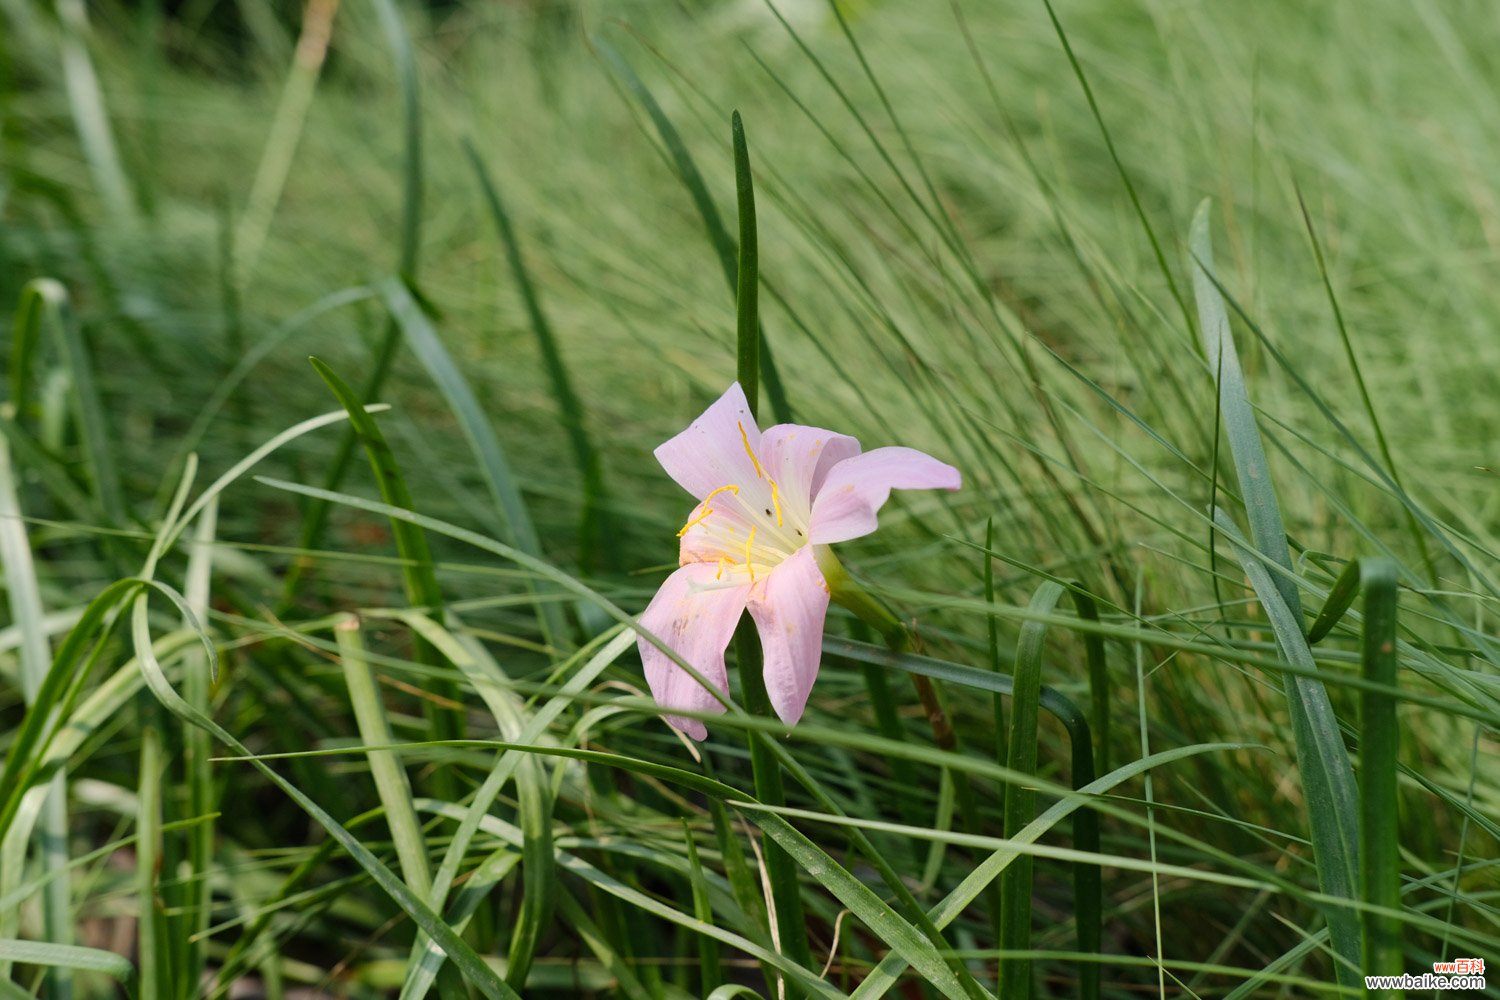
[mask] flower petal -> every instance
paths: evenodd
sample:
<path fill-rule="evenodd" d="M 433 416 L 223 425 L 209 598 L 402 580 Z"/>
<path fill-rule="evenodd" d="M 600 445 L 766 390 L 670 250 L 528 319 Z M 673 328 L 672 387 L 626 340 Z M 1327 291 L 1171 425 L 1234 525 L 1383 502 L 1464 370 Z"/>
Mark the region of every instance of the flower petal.
<path fill-rule="evenodd" d="M 714 580 L 715 566 L 700 563 L 683 566 L 669 576 L 640 617 L 640 625 L 654 635 L 724 693 L 728 690 L 724 653 L 746 604 L 750 587 L 717 585 Z M 724 709 L 701 684 L 644 636 L 638 636 L 638 647 L 652 695 L 663 709 L 716 713 Z M 701 721 L 666 715 L 666 722 L 697 740 L 705 739 L 707 730 Z"/>
<path fill-rule="evenodd" d="M 804 546 L 772 570 L 751 592 L 749 610 L 757 625 L 764 655 L 764 678 L 770 701 L 780 719 L 788 725 L 794 725 L 802 715 L 819 668 L 825 619 L 830 596 L 811 546 Z"/>
<path fill-rule="evenodd" d="M 760 444 L 760 434 L 742 389 L 737 381 L 686 429 L 657 448 L 654 454 L 670 477 L 700 501 L 714 490 L 727 485 L 752 483 L 759 479 L 755 462 L 747 450 L 757 450 Z"/>
<path fill-rule="evenodd" d="M 892 489 L 959 489 L 962 481 L 958 470 L 917 450 L 901 447 L 884 447 L 847 459 L 832 467 L 814 498 L 810 522 L 810 540 L 816 544 L 830 544 L 862 536 L 876 530 L 876 513 L 887 500 Z"/>
<path fill-rule="evenodd" d="M 778 485 L 779 498 L 789 514 L 805 527 L 810 516 L 812 499 L 835 464 L 861 453 L 858 441 L 852 437 L 816 427 L 792 424 L 780 424 L 767 429 L 762 436 L 759 454 L 765 471 Z"/>

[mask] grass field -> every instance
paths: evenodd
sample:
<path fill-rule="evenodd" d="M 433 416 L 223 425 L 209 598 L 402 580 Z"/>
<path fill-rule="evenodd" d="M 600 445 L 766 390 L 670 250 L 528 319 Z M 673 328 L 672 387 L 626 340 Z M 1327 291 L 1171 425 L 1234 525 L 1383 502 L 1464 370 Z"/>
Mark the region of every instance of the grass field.
<path fill-rule="evenodd" d="M 620 3 L 186 2 L 0 0 L 0 311 L 9 321 L 0 427 L 0 997 L 858 997 L 1358 996 L 1366 974 L 1419 974 L 1458 958 L 1500 960 L 1500 274 L 1499 22 L 1479 0 L 1228 4 L 1082 0 Z M 765 708 L 755 641 L 731 649 L 729 706 L 697 744 L 666 725 L 647 691 L 633 623 L 678 560 L 678 532 L 695 507 L 651 455 L 737 380 L 760 376 L 760 426 L 789 420 L 927 452 L 962 471 L 961 491 L 895 493 L 876 534 L 837 546 L 842 564 L 890 618 L 832 608 L 808 713 L 790 730 Z M 731 142 L 731 112 L 743 115 L 755 223 Z"/>

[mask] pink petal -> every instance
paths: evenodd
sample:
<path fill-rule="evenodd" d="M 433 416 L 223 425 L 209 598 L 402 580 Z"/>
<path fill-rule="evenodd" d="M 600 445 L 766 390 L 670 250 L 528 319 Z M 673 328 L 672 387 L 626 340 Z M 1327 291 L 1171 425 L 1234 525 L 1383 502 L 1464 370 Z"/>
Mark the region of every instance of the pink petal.
<path fill-rule="evenodd" d="M 759 450 L 760 433 L 751 413 L 744 393 L 737 381 L 686 429 L 657 448 L 654 454 L 670 477 L 700 501 L 714 490 L 729 484 L 744 485 L 758 480 L 755 464 L 745 447 Z"/>
<path fill-rule="evenodd" d="M 832 467 L 814 498 L 810 523 L 810 540 L 817 544 L 830 544 L 862 536 L 876 530 L 876 513 L 887 500 L 892 489 L 959 489 L 962 481 L 958 470 L 914 449 L 899 447 L 884 447 L 847 459 Z"/>
<path fill-rule="evenodd" d="M 854 438 L 816 427 L 792 424 L 780 424 L 767 429 L 762 437 L 759 454 L 764 470 L 778 485 L 780 502 L 801 524 L 807 525 L 813 498 L 833 466 L 860 453 L 860 445 Z"/>
<path fill-rule="evenodd" d="M 728 690 L 724 653 L 746 604 L 750 586 L 725 586 L 714 581 L 715 566 L 700 563 L 683 566 L 669 576 L 640 617 L 639 623 L 723 692 Z M 701 684 L 644 636 L 638 636 L 638 647 L 652 694 L 661 708 L 721 714 L 723 707 Z M 666 714 L 668 723 L 697 740 L 705 739 L 707 730 L 701 721 Z"/>
<path fill-rule="evenodd" d="M 817 566 L 811 546 L 804 546 L 773 569 L 767 577 L 753 587 L 748 608 L 757 625 L 764 654 L 764 677 L 770 701 L 780 719 L 788 725 L 794 725 L 802 715 L 819 668 L 825 617 L 830 598 L 827 586 Z"/>

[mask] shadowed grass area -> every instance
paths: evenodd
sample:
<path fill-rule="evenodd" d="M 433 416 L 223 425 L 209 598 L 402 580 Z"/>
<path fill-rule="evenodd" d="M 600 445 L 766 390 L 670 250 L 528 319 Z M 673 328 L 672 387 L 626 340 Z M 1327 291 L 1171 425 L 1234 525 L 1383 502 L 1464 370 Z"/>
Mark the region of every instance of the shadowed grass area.
<path fill-rule="evenodd" d="M 218 997 L 252 986 L 268 995 L 437 996 L 1296 996 L 1358 992 L 1361 971 L 1422 973 L 1440 959 L 1497 957 L 1500 485 L 1496 479 L 1500 200 L 1493 181 L 1497 27 L 1481 4 L 1016 2 L 404 4 L 30 4 L 0 1 L 0 310 L 9 320 L 0 433 L 0 752 L 0 995 Z M 693 507 L 650 454 L 726 388 L 759 329 L 762 414 L 929 452 L 963 471 L 960 493 L 895 493 L 875 535 L 838 546 L 843 565 L 916 636 L 910 649 L 879 650 L 865 623 L 834 607 L 808 715 L 788 734 L 731 670 L 730 708 L 692 745 L 655 715 L 629 626 L 677 560 L 677 532 Z M 735 273 L 747 219 L 757 235 L 758 311 Z M 736 183 L 731 110 L 749 140 Z"/>

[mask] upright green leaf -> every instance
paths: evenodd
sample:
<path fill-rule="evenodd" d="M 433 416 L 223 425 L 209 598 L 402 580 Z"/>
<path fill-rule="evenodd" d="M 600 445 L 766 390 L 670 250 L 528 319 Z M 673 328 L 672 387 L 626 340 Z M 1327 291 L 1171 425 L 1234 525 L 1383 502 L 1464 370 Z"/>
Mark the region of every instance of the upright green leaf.
<path fill-rule="evenodd" d="M 1401 975 L 1403 954 L 1400 920 L 1389 912 L 1401 910 L 1401 882 L 1397 774 L 1400 731 L 1393 693 L 1398 682 L 1397 630 L 1398 568 L 1387 559 L 1364 560 L 1361 578 L 1364 606 L 1361 658 L 1363 678 L 1381 687 L 1361 690 L 1360 734 L 1361 874 L 1361 901 L 1377 908 L 1361 911 L 1363 969 L 1366 975 Z M 1400 993 L 1387 989 L 1373 994 L 1394 997 Z"/>

